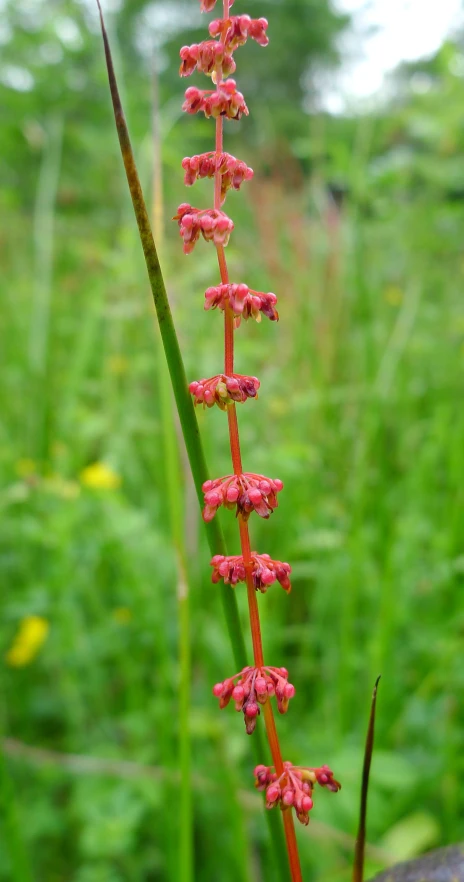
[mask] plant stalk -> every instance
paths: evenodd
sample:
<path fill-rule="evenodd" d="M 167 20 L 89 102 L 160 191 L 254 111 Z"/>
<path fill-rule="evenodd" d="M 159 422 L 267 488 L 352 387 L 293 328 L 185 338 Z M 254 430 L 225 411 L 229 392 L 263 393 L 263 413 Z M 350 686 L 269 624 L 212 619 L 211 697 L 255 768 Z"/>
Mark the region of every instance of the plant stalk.
<path fill-rule="evenodd" d="M 199 505 L 203 505 L 202 485 L 209 478 L 194 408 L 188 389 L 182 357 L 174 326 L 161 270 L 136 167 L 128 130 L 121 103 L 108 39 L 99 0 L 96 0 L 99 13 L 111 96 L 117 132 L 130 193 L 143 251 L 177 408 Z M 220 589 L 229 637 L 237 670 L 246 667 L 247 656 L 235 593 L 227 585 Z M 274 861 L 283 882 L 289 879 L 287 862 L 281 858 L 285 848 L 282 828 L 275 813 L 266 812 Z M 205 526 L 208 543 L 212 555 L 219 554 L 226 556 L 227 550 L 222 530 L 218 521 L 214 519 Z M 267 750 L 259 729 L 254 736 L 253 745 L 256 762 L 262 762 Z"/>
<path fill-rule="evenodd" d="M 259 613 L 255 589 L 252 577 L 252 560 L 248 525 L 239 514 L 240 544 L 246 576 L 248 606 L 255 667 L 263 667 L 264 661 Z M 284 809 L 284 830 L 290 870 L 292 882 L 302 882 L 302 878 L 292 812 Z M 283 764 L 279 741 L 272 709 L 268 700 L 264 705 L 265 728 L 275 767 L 278 776 L 283 773 Z M 228 406 L 228 417 L 229 439 L 233 469 L 235 474 L 242 474 L 242 468 L 238 424 L 235 403 Z M 225 375 L 231 375 L 234 371 L 234 319 L 232 310 L 228 304 L 224 311 L 224 327 Z M 229 278 L 225 253 L 223 246 L 216 246 L 221 280 L 222 284 L 229 284 Z M 219 116 L 216 120 L 215 144 L 216 154 L 223 152 L 223 117 Z M 214 209 L 221 210 L 221 172 L 216 170 L 214 180 Z M 226 21 L 229 16 L 229 0 L 223 0 L 223 16 Z M 218 65 L 216 81 L 218 90 L 222 81 L 222 69 Z"/>

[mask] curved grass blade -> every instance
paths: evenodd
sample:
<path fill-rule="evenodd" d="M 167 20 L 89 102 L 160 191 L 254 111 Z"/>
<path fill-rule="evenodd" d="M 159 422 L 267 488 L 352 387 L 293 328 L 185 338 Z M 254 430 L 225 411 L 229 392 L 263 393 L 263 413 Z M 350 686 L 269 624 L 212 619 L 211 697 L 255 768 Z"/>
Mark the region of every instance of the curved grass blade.
<path fill-rule="evenodd" d="M 359 825 L 356 840 L 354 861 L 352 878 L 352 882 L 363 882 L 364 859 L 366 835 L 366 825 L 367 801 L 370 769 L 373 750 L 377 691 L 380 678 L 380 674 L 375 683 L 372 698 L 365 748 L 362 777 L 360 811 Z"/>
<path fill-rule="evenodd" d="M 184 366 L 168 300 L 162 273 L 134 158 L 127 126 L 119 94 L 109 45 L 100 4 L 97 0 L 99 10 L 111 96 L 120 146 L 144 255 L 175 398 L 199 502 L 203 504 L 202 485 L 208 476 L 206 464 L 193 404 L 188 389 Z M 244 666 L 246 656 L 235 594 L 230 589 L 222 592 L 228 629 L 236 663 Z M 225 542 L 218 523 L 213 521 L 206 525 L 208 541 L 213 554 L 225 554 Z"/>

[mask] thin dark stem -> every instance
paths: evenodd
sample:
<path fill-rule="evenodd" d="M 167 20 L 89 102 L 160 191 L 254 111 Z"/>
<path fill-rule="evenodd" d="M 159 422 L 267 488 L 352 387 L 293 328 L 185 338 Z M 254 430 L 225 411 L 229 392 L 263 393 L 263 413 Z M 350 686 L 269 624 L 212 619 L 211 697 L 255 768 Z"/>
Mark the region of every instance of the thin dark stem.
<path fill-rule="evenodd" d="M 362 778 L 360 810 L 359 824 L 355 847 L 355 853 L 352 878 L 352 882 L 363 882 L 364 858 L 366 833 L 367 798 L 368 794 L 369 776 L 374 743 L 375 720 L 377 692 L 380 676 L 376 680 L 373 692 L 365 748 Z"/>

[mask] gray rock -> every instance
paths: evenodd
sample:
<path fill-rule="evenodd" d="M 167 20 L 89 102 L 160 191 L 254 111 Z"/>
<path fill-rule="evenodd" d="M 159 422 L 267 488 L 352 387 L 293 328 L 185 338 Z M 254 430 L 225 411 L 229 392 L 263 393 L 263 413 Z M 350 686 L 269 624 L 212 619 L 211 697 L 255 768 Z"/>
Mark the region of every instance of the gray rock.
<path fill-rule="evenodd" d="M 371 882 L 464 882 L 464 845 L 456 845 L 435 850 L 419 858 L 396 865 L 376 876 Z"/>

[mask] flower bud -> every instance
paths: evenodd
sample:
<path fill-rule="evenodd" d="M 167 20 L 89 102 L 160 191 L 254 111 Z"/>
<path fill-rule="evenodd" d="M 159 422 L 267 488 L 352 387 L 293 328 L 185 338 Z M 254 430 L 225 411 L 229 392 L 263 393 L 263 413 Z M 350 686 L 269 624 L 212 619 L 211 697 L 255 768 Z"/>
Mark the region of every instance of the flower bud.
<path fill-rule="evenodd" d="M 266 800 L 268 805 L 271 806 L 277 803 L 280 798 L 280 794 L 281 792 L 279 786 L 275 784 L 271 784 L 266 791 Z"/>
<path fill-rule="evenodd" d="M 242 702 L 245 696 L 245 692 L 242 686 L 238 685 L 236 685 L 232 693 L 232 699 L 237 702 Z"/>

